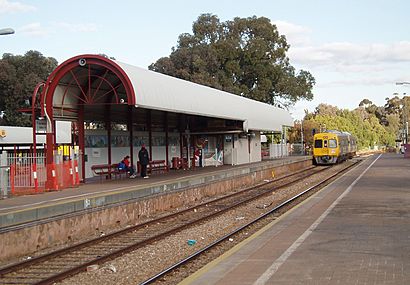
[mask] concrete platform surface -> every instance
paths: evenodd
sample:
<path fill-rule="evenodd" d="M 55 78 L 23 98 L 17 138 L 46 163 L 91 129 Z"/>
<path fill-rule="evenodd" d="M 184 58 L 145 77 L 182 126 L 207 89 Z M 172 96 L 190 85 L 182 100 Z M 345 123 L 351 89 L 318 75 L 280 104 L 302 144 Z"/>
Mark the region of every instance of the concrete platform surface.
<path fill-rule="evenodd" d="M 80 187 L 51 192 L 9 198 L 0 200 L 0 229 L 11 226 L 86 210 L 90 210 L 105 206 L 129 201 L 167 192 L 180 190 L 186 188 L 195 187 L 216 181 L 238 177 L 249 174 L 253 172 L 302 161 L 308 161 L 312 157 L 287 157 L 283 158 L 237 166 L 226 166 L 197 168 L 194 170 L 171 170 L 167 173 L 157 173 L 153 175 L 148 179 L 143 179 L 139 177 L 132 179 L 127 178 L 100 182 L 99 178 L 94 182 L 80 185 Z"/>
<path fill-rule="evenodd" d="M 309 284 L 410 284 L 410 160 L 396 154 L 378 154 L 369 158 L 359 166 L 353 169 L 290 212 L 286 214 L 182 282 L 179 284 L 225 284 L 278 284 L 282 285 Z"/>

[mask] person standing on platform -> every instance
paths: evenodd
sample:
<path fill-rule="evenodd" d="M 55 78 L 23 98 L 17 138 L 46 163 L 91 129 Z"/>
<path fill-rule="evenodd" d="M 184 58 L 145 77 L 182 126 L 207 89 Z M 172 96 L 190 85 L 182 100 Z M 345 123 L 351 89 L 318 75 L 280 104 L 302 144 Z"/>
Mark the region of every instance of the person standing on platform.
<path fill-rule="evenodd" d="M 141 149 L 138 154 L 139 160 L 141 167 L 141 177 L 145 178 L 149 178 L 149 176 L 147 176 L 147 166 L 149 162 L 149 155 L 147 149 L 145 148 L 145 144 L 142 144 Z"/>

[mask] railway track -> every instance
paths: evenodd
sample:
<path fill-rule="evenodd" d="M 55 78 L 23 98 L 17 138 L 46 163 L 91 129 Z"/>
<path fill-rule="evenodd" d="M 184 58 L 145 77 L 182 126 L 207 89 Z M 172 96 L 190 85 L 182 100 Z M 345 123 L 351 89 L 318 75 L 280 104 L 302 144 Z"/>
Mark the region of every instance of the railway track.
<path fill-rule="evenodd" d="M 164 281 L 176 277 L 172 275 L 178 275 L 178 272 L 185 272 L 184 268 L 189 268 L 192 273 L 192 266 L 198 266 L 201 262 L 194 262 L 204 256 L 212 256 L 212 249 L 218 252 L 216 255 L 225 250 L 217 249 L 221 244 L 226 243 L 228 248 L 232 247 L 230 240 L 238 240 L 237 236 L 249 231 L 249 229 L 259 223 L 263 223 L 256 228 L 260 228 L 264 225 L 270 222 L 281 212 L 286 212 L 287 209 L 297 204 L 305 198 L 302 196 L 310 196 L 317 192 L 325 185 L 338 176 L 360 163 L 363 160 L 358 160 L 353 164 L 352 164 L 312 186 L 304 190 L 290 198 L 273 206 L 273 207 L 266 212 L 239 227 L 204 247 L 187 257 L 179 261 L 153 276 L 138 284 L 141 285 L 145 285 L 152 284 L 156 282 L 167 284 L 170 282 Z M 194 263 L 191 267 L 189 263 Z M 171 278 L 167 278 L 167 276 L 172 276 Z M 267 219 L 269 221 L 262 222 Z"/>
<path fill-rule="evenodd" d="M 52 284 L 84 270 L 90 265 L 102 263 L 146 245 L 191 226 L 205 221 L 232 209 L 271 193 L 273 189 L 277 190 L 290 185 L 329 168 L 330 167 L 312 167 L 305 170 L 230 194 L 179 212 L 175 213 L 107 235 L 37 257 L 0 269 L 0 284 Z"/>

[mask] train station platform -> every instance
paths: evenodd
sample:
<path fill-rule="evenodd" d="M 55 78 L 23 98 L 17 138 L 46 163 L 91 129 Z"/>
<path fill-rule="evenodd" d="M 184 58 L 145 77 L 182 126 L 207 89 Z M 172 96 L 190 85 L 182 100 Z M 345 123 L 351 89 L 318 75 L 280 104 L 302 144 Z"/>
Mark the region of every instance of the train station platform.
<path fill-rule="evenodd" d="M 99 178 L 94 182 L 81 185 L 77 188 L 65 189 L 61 191 L 48 192 L 35 195 L 29 195 L 9 198 L 0 200 L 0 229 L 22 224 L 43 220 L 74 213 L 97 210 L 114 204 L 129 203 L 135 200 L 163 193 L 168 193 L 173 191 L 205 185 L 216 181 L 220 181 L 232 179 L 257 172 L 265 170 L 269 172 L 273 168 L 285 165 L 289 165 L 297 162 L 310 161 L 312 157 L 304 156 L 297 157 L 295 156 L 265 161 L 237 166 L 227 166 L 196 168 L 193 170 L 171 170 L 165 173 L 158 173 L 150 176 L 150 179 L 143 179 L 139 177 L 132 179 L 127 178 L 100 182 Z"/>
<path fill-rule="evenodd" d="M 357 167 L 351 170 L 331 184 L 229 251 L 180 283 L 180 285 L 219 284 L 253 284 L 257 285 L 268 284 L 292 285 L 299 284 L 410 284 L 410 160 L 398 154 L 377 154 L 370 157 Z"/>

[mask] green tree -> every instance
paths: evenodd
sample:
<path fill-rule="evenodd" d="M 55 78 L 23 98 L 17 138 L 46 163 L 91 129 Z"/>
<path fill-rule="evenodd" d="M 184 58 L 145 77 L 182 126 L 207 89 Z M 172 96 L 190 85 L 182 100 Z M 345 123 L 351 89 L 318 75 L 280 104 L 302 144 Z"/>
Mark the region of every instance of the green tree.
<path fill-rule="evenodd" d="M 394 129 L 392 132 L 394 118 L 390 118 L 392 124 L 388 126 L 381 124 L 379 119 L 374 113 L 370 113 L 365 110 L 373 104 L 371 102 L 366 104 L 360 104 L 362 106 L 352 111 L 346 109 L 342 110 L 330 105 L 320 104 L 312 114 L 306 114 L 304 124 L 306 126 L 326 126 L 326 129 L 332 130 L 346 131 L 357 137 L 359 149 L 368 148 L 372 148 L 376 145 L 383 146 L 387 145 L 394 146 L 395 134 Z"/>
<path fill-rule="evenodd" d="M 399 114 L 401 110 L 402 99 L 400 99 L 397 93 L 394 93 L 395 96 L 391 98 L 386 98 L 386 102 L 385 107 L 384 105 L 387 114 Z"/>
<path fill-rule="evenodd" d="M 374 104 L 373 103 L 373 102 L 367 99 L 365 99 L 361 101 L 359 105 L 359 108 L 364 108 L 367 113 L 369 114 L 373 114 L 379 119 L 381 124 L 387 125 L 388 123 L 386 120 L 386 109 L 383 107 L 379 107 Z"/>
<path fill-rule="evenodd" d="M 31 118 L 18 111 L 20 109 L 29 107 L 26 103 L 30 100 L 35 87 L 37 83 L 46 80 L 47 76 L 57 67 L 57 60 L 50 57 L 46 58 L 39 51 L 28 51 L 24 56 L 18 55 L 14 55 L 5 53 L 0 61 L 0 109 L 2 112 L 2 116 L 0 124 L 4 125 L 25 126 L 31 126 Z"/>
<path fill-rule="evenodd" d="M 410 96 L 406 96 L 406 93 L 401 99 L 398 93 L 394 93 L 392 98 L 386 98 L 386 103 L 384 106 L 384 119 L 385 121 L 384 125 L 388 127 L 389 132 L 396 134 L 396 139 L 401 139 L 403 135 L 404 131 L 406 127 L 406 122 L 408 122 L 410 118 Z"/>
<path fill-rule="evenodd" d="M 314 114 L 317 115 L 322 115 L 337 116 L 340 111 L 337 107 L 330 105 L 322 103 L 315 108 Z"/>
<path fill-rule="evenodd" d="M 221 22 L 217 16 L 209 14 L 201 14 L 193 25 L 193 34 L 185 33 L 179 36 L 178 43 L 169 56 L 161 58 L 149 66 L 149 69 L 155 71 L 229 92 L 273 105 L 287 107 L 302 99 L 310 100 L 313 98 L 312 89 L 316 79 L 307 71 L 301 70 L 297 73 L 294 67 L 290 65 L 288 57 L 286 56 L 289 46 L 284 35 L 280 35 L 275 25 L 271 23 L 269 19 L 263 17 L 235 18 L 231 21 Z"/>

